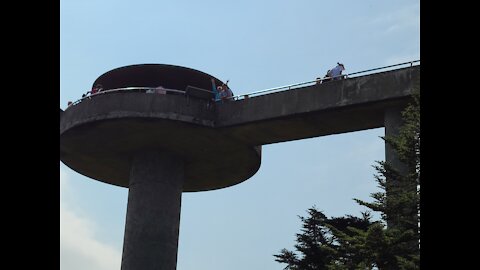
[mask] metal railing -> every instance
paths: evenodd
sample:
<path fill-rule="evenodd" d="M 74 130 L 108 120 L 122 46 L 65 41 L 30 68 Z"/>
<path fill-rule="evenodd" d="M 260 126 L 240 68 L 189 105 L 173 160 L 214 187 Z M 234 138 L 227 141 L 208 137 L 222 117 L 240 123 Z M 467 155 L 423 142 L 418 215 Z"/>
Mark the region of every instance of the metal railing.
<path fill-rule="evenodd" d="M 413 66 L 415 62 L 419 64 L 420 60 L 416 60 L 414 61 L 406 62 L 398 64 L 381 67 L 347 74 L 344 74 L 332 77 L 327 77 L 321 78 L 311 81 L 304 82 L 266 89 L 245 94 L 238 95 L 226 98 L 233 100 L 240 100 L 254 96 L 257 96 L 268 93 L 272 93 L 291 90 L 306 86 L 306 85 L 315 84 L 319 81 L 322 83 L 327 83 L 339 77 L 348 78 L 352 78 L 352 75 L 365 74 L 369 72 L 391 68 L 405 65 L 410 64 L 408 65 Z M 72 103 L 69 107 L 77 104 L 86 99 L 89 99 L 95 96 L 101 95 L 109 93 L 116 92 L 138 90 L 144 90 L 145 92 L 149 90 L 158 90 L 185 95 L 185 91 L 174 89 L 163 88 L 159 89 L 154 87 L 126 87 L 124 88 L 120 88 L 110 89 L 98 92 L 84 97 Z"/>
<path fill-rule="evenodd" d="M 130 91 L 137 90 L 144 90 L 146 93 L 149 89 L 153 91 L 158 90 L 167 92 L 176 93 L 184 95 L 186 91 L 176 90 L 178 89 L 161 88 L 161 89 L 154 87 L 125 87 L 123 88 L 117 88 L 100 91 L 90 95 L 87 95 L 78 100 L 74 102 L 69 106 L 74 105 L 75 105 L 83 101 L 84 100 L 89 99 L 96 96 L 114 92 Z"/>
<path fill-rule="evenodd" d="M 317 79 L 310 81 L 292 84 L 278 87 L 270 88 L 246 94 L 243 94 L 230 97 L 227 99 L 239 100 L 252 97 L 253 96 L 257 96 L 262 95 L 268 93 L 272 93 L 291 90 L 296 89 L 301 87 L 298 86 L 304 86 L 312 84 L 317 84 L 319 80 L 322 83 L 327 83 L 334 80 L 334 79 L 339 77 L 348 78 L 352 78 L 352 75 L 365 74 L 369 72 L 374 71 L 386 69 L 393 67 L 401 66 L 409 64 L 411 67 L 415 63 L 419 63 L 421 60 L 416 60 L 414 61 L 406 62 L 387 66 L 356 72 L 345 74 L 340 75 L 332 77 L 326 77 Z M 353 76 L 356 77 L 358 76 Z"/>

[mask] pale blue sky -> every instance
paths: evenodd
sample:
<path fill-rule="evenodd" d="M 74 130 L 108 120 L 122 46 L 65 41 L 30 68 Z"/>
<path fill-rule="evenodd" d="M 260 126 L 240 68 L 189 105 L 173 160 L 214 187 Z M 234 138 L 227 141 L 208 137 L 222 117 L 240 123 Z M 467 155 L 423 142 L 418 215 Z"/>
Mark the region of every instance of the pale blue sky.
<path fill-rule="evenodd" d="M 330 1 L 270 1 L 204 1 L 86 0 L 82 1 L 60 0 L 60 107 L 65 108 L 68 100 L 75 101 L 92 86 L 95 79 L 111 69 L 132 64 L 155 63 L 179 65 L 203 71 L 229 83 L 236 95 L 288 84 L 309 81 L 323 75 L 338 62 L 344 63 L 347 73 L 413 60 L 420 59 L 419 1 L 402 0 Z M 328 216 L 357 215 L 364 209 L 356 204 L 351 198 L 369 200 L 369 194 L 378 190 L 374 181 L 374 160 L 384 160 L 383 128 L 263 146 L 261 167 L 254 176 L 239 185 L 215 191 L 183 194 L 177 270 L 264 269 L 283 269 L 284 265 L 275 262 L 273 256 L 283 248 L 293 249 L 295 234 L 300 231 L 300 222 L 296 215 L 305 215 L 308 208 L 315 205 Z M 88 179 L 61 163 L 60 167 L 61 193 L 61 270 L 89 269 L 94 270 L 119 269 L 120 265 L 128 190 Z"/>

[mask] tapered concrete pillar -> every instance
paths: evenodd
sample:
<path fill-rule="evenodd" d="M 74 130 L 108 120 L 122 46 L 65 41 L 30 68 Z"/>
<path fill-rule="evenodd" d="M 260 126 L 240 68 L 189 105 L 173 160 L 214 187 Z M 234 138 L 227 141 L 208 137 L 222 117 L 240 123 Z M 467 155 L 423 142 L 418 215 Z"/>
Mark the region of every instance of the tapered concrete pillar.
<path fill-rule="evenodd" d="M 182 160 L 165 153 L 151 152 L 144 152 L 136 155 L 133 159 L 130 174 L 129 190 L 121 270 L 172 270 L 176 269 L 180 214 L 182 189 L 184 180 L 184 164 Z"/>
<path fill-rule="evenodd" d="M 392 107 L 385 112 L 385 136 L 398 136 L 401 127 L 404 123 L 401 113 L 406 107 Z M 390 164 L 400 175 L 406 176 L 409 172 L 408 165 L 403 162 L 399 159 L 397 154 L 391 146 L 386 143 L 385 146 L 386 162 Z M 417 187 L 417 183 L 401 183 L 396 179 L 392 179 L 386 178 L 386 187 L 387 201 L 390 194 L 396 190 L 401 189 L 404 191 L 416 191 Z M 387 226 L 392 227 L 398 227 L 400 223 L 407 224 L 405 223 L 418 224 L 418 217 L 417 213 L 411 213 L 411 206 L 407 206 L 404 210 L 404 216 L 411 216 L 413 220 L 404 220 L 400 221 L 397 217 L 389 217 L 387 214 Z M 416 243 L 412 243 L 412 245 L 416 245 Z"/>
<path fill-rule="evenodd" d="M 385 134 L 386 137 L 391 136 L 399 136 L 399 130 L 403 123 L 401 113 L 404 107 L 389 107 L 385 112 L 384 118 Z M 402 175 L 408 174 L 408 169 L 405 163 L 400 161 L 397 154 L 393 148 L 387 143 L 385 143 L 385 161 Z M 396 179 L 388 178 L 386 180 L 386 189 L 387 201 L 389 196 L 394 189 L 400 185 Z M 387 215 L 386 219 L 388 227 L 398 227 L 398 219 L 394 217 Z"/>
<path fill-rule="evenodd" d="M 384 120 L 385 132 L 385 136 L 398 136 L 400 127 L 404 124 L 401 114 L 401 112 L 406 108 L 402 106 L 402 107 L 396 106 L 398 107 L 394 107 L 388 108 L 385 112 Z M 406 164 L 400 161 L 396 153 L 389 144 L 385 143 L 385 161 L 395 168 L 400 174 L 404 175 L 408 172 L 408 168 Z"/>

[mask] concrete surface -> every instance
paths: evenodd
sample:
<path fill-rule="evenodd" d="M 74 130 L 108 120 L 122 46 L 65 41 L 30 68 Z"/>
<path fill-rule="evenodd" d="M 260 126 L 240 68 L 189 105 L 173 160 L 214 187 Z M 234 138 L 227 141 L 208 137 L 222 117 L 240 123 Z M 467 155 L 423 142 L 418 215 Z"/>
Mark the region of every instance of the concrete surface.
<path fill-rule="evenodd" d="M 260 166 L 261 158 L 261 145 L 280 142 L 382 127 L 386 110 L 392 107 L 402 107 L 410 100 L 415 80 L 419 79 L 420 66 L 416 66 L 386 72 L 310 86 L 297 89 L 208 106 L 207 101 L 178 95 L 160 95 L 140 93 L 114 93 L 96 96 L 66 109 L 61 115 L 60 125 L 61 143 L 60 159 L 72 169 L 93 179 L 128 188 L 129 171 L 132 155 L 141 150 L 157 150 L 166 151 L 185 160 L 185 174 L 184 191 L 202 191 L 227 187 L 244 181 L 256 173 Z"/>
<path fill-rule="evenodd" d="M 127 270 L 172 270 L 176 268 L 180 215 L 182 188 L 184 177 L 184 161 L 164 152 L 150 151 L 136 154 L 133 158 L 130 173 L 130 181 L 122 257 L 121 270 Z"/>
<path fill-rule="evenodd" d="M 129 188 L 124 244 L 121 270 L 141 269 L 146 270 L 160 269 L 175 270 L 176 266 L 182 191 L 202 191 L 223 188 L 243 182 L 256 173 L 261 164 L 261 145 L 361 130 L 385 126 L 387 135 L 396 134 L 401 120 L 399 113 L 411 98 L 414 83 L 419 77 L 420 67 L 416 66 L 387 72 L 327 83 L 235 101 L 210 105 L 205 100 L 181 95 L 149 94 L 138 92 L 129 92 L 101 94 L 85 100 L 60 112 L 60 158 L 67 166 L 88 177 L 108 183 Z M 158 86 L 149 84 L 161 84 L 170 88 L 190 86 L 208 88 L 209 74 L 175 67 L 170 71 L 167 66 L 139 65 L 107 72 L 95 81 L 111 87 L 144 86 Z M 404 170 L 393 152 L 387 146 L 386 159 L 393 162 L 400 170 Z M 167 85 L 168 77 L 158 77 L 156 72 L 166 68 L 175 77 Z M 176 74 L 175 70 L 192 75 L 191 80 Z M 129 74 L 134 77 L 125 78 Z"/>
<path fill-rule="evenodd" d="M 269 94 L 229 103 L 228 106 L 222 106 L 218 108 L 218 118 L 216 127 L 226 134 L 248 144 L 255 145 L 261 145 L 355 131 L 381 127 L 384 125 L 384 111 L 388 108 L 394 106 L 404 106 L 410 99 L 414 79 L 419 79 L 419 66 L 396 70 L 343 80 L 329 82 L 288 91 Z"/>
<path fill-rule="evenodd" d="M 60 155 L 62 162 L 74 170 L 88 177 L 108 183 L 128 188 L 130 163 L 134 154 L 143 150 L 158 150 L 170 152 L 186 161 L 184 191 L 199 191 L 217 189 L 237 184 L 251 177 L 260 167 L 261 148 L 238 142 L 235 139 L 217 132 L 214 128 L 215 111 L 203 100 L 188 99 L 184 96 L 137 93 L 118 93 L 95 96 L 65 110 L 60 123 Z"/>

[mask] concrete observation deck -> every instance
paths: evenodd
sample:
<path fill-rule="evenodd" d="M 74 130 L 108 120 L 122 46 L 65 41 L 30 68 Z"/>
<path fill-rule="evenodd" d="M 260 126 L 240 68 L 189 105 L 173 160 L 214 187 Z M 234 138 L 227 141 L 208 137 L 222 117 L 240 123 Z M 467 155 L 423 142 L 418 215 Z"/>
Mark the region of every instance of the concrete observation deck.
<path fill-rule="evenodd" d="M 253 145 L 261 145 L 343 133 L 383 127 L 385 111 L 390 108 L 405 106 L 411 99 L 412 90 L 420 78 L 420 65 L 388 71 L 314 85 L 259 96 L 225 104 L 218 107 L 217 118 L 215 127 L 220 131 L 240 141 Z"/>
<path fill-rule="evenodd" d="M 149 149 L 156 149 L 169 152 L 186 160 L 184 191 L 201 191 L 221 188 L 237 184 L 251 177 L 259 169 L 261 161 L 261 145 L 381 127 L 384 125 L 384 113 L 386 108 L 405 105 L 410 98 L 414 81 L 419 79 L 419 65 L 370 75 L 330 82 L 234 101 L 213 104 L 202 99 L 179 93 L 163 95 L 129 91 L 101 94 L 85 100 L 61 113 L 60 133 L 61 137 L 61 160 L 74 170 L 94 179 L 119 186 L 128 187 L 128 183 L 131 158 L 137 152 Z M 214 77 L 200 71 L 176 66 L 148 64 L 124 67 L 110 71 L 99 77 L 94 84 L 101 83 L 105 89 L 110 89 L 135 86 L 154 87 L 161 85 L 166 88 L 184 90 L 188 85 L 210 90 L 210 79 Z M 223 83 L 215 78 L 217 85 Z"/>
<path fill-rule="evenodd" d="M 221 81 L 205 73 L 191 69 L 177 66 L 148 64 L 123 67 L 107 72 L 98 78 L 93 84 L 102 84 L 105 89 L 112 89 L 130 87 L 154 87 L 161 86 L 179 91 L 165 94 L 148 94 L 143 91 L 121 91 L 96 95 L 68 108 L 61 115 L 60 127 L 61 141 L 60 158 L 67 166 L 88 177 L 114 185 L 128 188 L 132 158 L 138 153 L 155 150 L 168 153 L 185 161 L 185 175 L 183 191 L 200 191 L 224 188 L 241 182 L 251 177 L 259 169 L 261 160 L 261 147 L 239 142 L 233 138 L 215 131 L 216 108 L 209 100 L 186 96 L 183 91 L 190 85 L 210 92 L 212 77 L 219 86 Z"/>
<path fill-rule="evenodd" d="M 399 112 L 409 101 L 416 82 L 420 76 L 418 66 L 336 81 L 248 98 L 217 103 L 212 102 L 211 77 L 218 86 L 221 81 L 203 72 L 183 67 L 167 65 L 147 64 L 122 67 L 105 73 L 95 81 L 93 85 L 102 84 L 105 90 L 75 103 L 64 111 L 60 109 L 60 160 L 74 170 L 90 178 L 129 189 L 121 270 L 176 269 L 181 202 L 182 192 L 206 191 L 231 186 L 245 181 L 257 172 L 261 163 L 261 145 L 381 127 L 385 126 L 386 134 L 394 134 L 400 122 Z M 156 93 L 146 93 L 146 89 L 159 87 L 166 89 Z M 395 160 L 393 153 L 386 147 L 386 160 Z"/>

